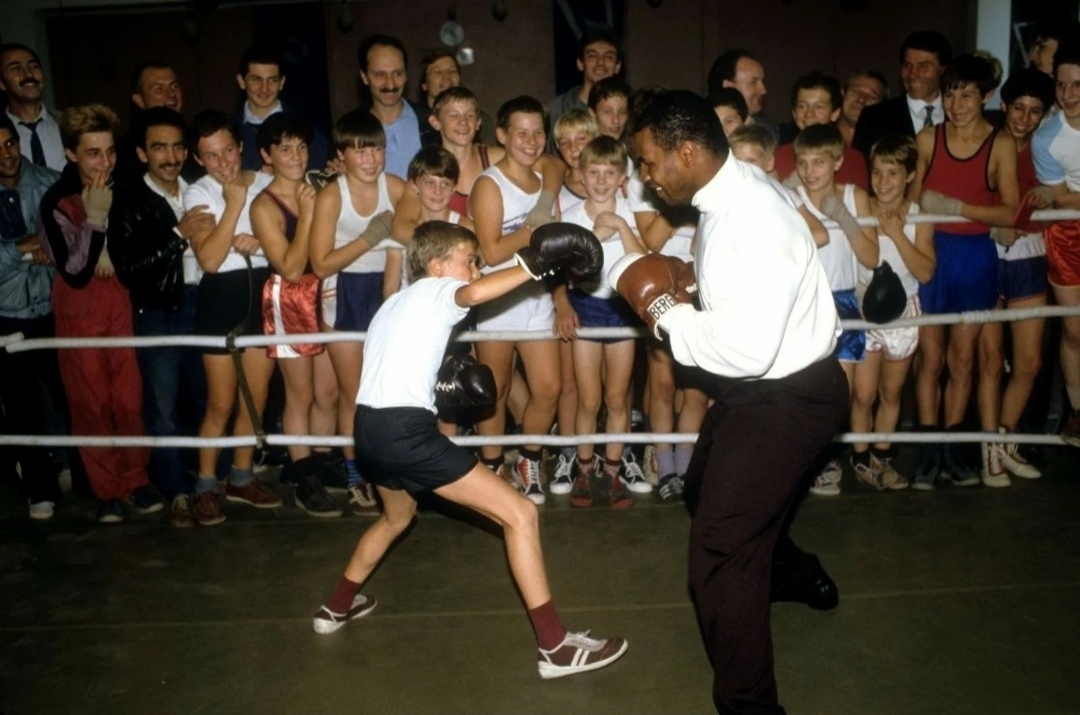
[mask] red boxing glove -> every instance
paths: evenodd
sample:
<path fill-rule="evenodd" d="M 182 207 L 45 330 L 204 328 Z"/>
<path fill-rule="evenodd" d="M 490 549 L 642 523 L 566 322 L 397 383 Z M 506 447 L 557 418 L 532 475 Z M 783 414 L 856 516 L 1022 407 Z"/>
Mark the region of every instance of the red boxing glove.
<path fill-rule="evenodd" d="M 624 256 L 615 263 L 608 274 L 608 282 L 629 304 L 636 313 L 646 324 L 657 339 L 661 339 L 658 324 L 663 315 L 676 306 L 684 304 L 692 304 L 692 294 L 696 292 L 696 280 L 692 265 L 674 257 L 653 253 L 647 255 L 632 253 Z"/>

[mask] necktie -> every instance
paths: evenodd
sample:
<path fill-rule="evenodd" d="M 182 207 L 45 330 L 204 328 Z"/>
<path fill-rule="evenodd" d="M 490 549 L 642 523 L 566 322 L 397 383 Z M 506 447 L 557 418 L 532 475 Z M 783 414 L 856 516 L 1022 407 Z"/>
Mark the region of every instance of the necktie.
<path fill-rule="evenodd" d="M 933 118 L 933 112 L 934 108 L 932 104 L 925 104 L 925 116 L 922 128 L 932 127 L 934 125 Z"/>
<path fill-rule="evenodd" d="M 20 122 L 24 127 L 28 128 L 31 134 L 30 149 L 31 147 L 31 158 L 34 164 L 41 166 L 46 166 L 46 162 L 41 139 L 37 132 L 37 126 L 41 123 L 41 119 L 31 122 Z"/>

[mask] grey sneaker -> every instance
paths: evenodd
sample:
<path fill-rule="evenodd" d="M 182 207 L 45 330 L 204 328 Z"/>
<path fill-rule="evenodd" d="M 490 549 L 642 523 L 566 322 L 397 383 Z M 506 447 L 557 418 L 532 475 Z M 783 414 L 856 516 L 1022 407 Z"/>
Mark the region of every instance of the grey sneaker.
<path fill-rule="evenodd" d="M 684 481 L 682 476 L 671 474 L 661 478 L 658 486 L 658 490 L 662 501 L 668 502 L 680 500 L 684 490 Z"/>
<path fill-rule="evenodd" d="M 563 641 L 555 648 L 551 650 L 538 649 L 538 669 L 541 679 L 552 679 L 595 670 L 609 665 L 623 656 L 628 649 L 628 642 L 622 638 L 594 639 L 589 637 L 589 631 L 578 633 L 568 632 Z"/>

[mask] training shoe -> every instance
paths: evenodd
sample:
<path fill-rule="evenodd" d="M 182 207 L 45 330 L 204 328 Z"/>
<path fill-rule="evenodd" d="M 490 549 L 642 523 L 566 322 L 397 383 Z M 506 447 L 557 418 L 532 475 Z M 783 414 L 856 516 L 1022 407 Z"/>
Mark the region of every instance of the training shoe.
<path fill-rule="evenodd" d="M 643 468 L 646 480 L 654 486 L 658 484 L 660 476 L 658 473 L 658 469 L 656 461 L 656 450 L 655 446 L 650 444 L 645 447 L 643 458 Z"/>
<path fill-rule="evenodd" d="M 121 523 L 124 519 L 123 504 L 121 500 L 117 499 L 109 499 L 101 502 L 99 508 L 97 519 L 99 523 L 110 524 Z"/>
<path fill-rule="evenodd" d="M 313 517 L 328 518 L 340 517 L 344 511 L 330 495 L 318 476 L 311 475 L 305 477 L 301 477 L 296 486 L 294 496 L 294 504 Z"/>
<path fill-rule="evenodd" d="M 55 511 L 55 504 L 51 501 L 42 501 L 29 504 L 29 518 L 34 520 L 45 521 L 53 518 Z"/>
<path fill-rule="evenodd" d="M 1016 443 L 1006 443 L 1001 445 L 1002 449 L 1001 457 L 1004 468 L 1010 473 L 1017 477 L 1027 479 L 1039 479 L 1042 475 L 1041 471 L 1027 460 L 1019 451 L 1019 445 Z"/>
<path fill-rule="evenodd" d="M 632 451 L 627 448 L 624 451 L 622 457 L 622 466 L 620 478 L 625 485 L 631 492 L 641 494 L 651 493 L 653 490 L 653 486 L 646 478 L 643 470 L 637 461 Z"/>
<path fill-rule="evenodd" d="M 324 455 L 320 454 L 316 461 L 316 474 L 327 491 L 343 493 L 347 491 L 348 483 L 348 475 L 344 459 L 339 456 Z"/>
<path fill-rule="evenodd" d="M 613 509 L 625 509 L 633 506 L 633 499 L 622 476 L 622 469 L 620 466 L 620 473 L 610 477 L 606 472 L 603 476 L 601 482 L 601 491 L 606 493 L 609 506 Z"/>
<path fill-rule="evenodd" d="M 551 650 L 538 649 L 538 669 L 541 679 L 552 679 L 594 670 L 607 666 L 624 655 L 628 647 L 627 641 L 622 638 L 595 639 L 588 637 L 589 631 L 578 633 L 568 632 L 561 643 L 555 648 Z"/>
<path fill-rule="evenodd" d="M 660 479 L 657 488 L 662 501 L 669 502 L 681 500 L 684 489 L 684 481 L 682 476 L 674 474 L 669 474 Z"/>
<path fill-rule="evenodd" d="M 887 489 L 894 490 L 901 490 L 909 488 L 910 484 L 908 479 L 902 475 L 898 473 L 892 465 L 892 457 L 879 457 L 871 453 L 871 467 L 881 473 L 881 480 Z"/>
<path fill-rule="evenodd" d="M 875 469 L 869 458 L 866 463 L 857 462 L 853 454 L 849 461 L 852 468 L 858 481 L 879 491 L 883 490 L 887 488 L 882 481 L 882 473 Z"/>
<path fill-rule="evenodd" d="M 185 494 L 180 494 L 173 498 L 170 508 L 170 525 L 174 527 L 183 528 L 194 526 L 195 522 L 192 512 L 190 497 Z"/>
<path fill-rule="evenodd" d="M 1080 413 L 1072 417 L 1062 430 L 1060 435 L 1067 445 L 1076 447 L 1080 447 Z"/>
<path fill-rule="evenodd" d="M 813 484 L 810 488 L 810 492 L 816 495 L 823 496 L 833 496 L 841 494 L 840 484 L 842 476 L 842 469 L 838 460 L 834 459 L 828 462 L 822 470 L 815 478 Z"/>
<path fill-rule="evenodd" d="M 515 461 L 514 472 L 516 485 L 522 493 L 536 505 L 543 505 L 546 499 L 540 480 L 540 466 L 538 461 L 528 459 L 519 455 Z"/>
<path fill-rule="evenodd" d="M 981 443 L 980 447 L 981 455 L 981 481 L 985 486 L 999 488 L 1011 486 L 1011 480 L 1005 470 L 1002 457 L 1003 453 L 1003 445 L 995 443 Z"/>
<path fill-rule="evenodd" d="M 941 468 L 942 452 L 940 443 L 927 443 L 922 445 L 922 454 L 920 463 L 915 473 L 911 486 L 914 490 L 926 491 L 933 490 Z"/>
<path fill-rule="evenodd" d="M 361 481 L 360 483 L 348 486 L 347 490 L 349 495 L 349 504 L 353 513 L 358 516 L 378 516 L 379 509 L 374 486 L 366 481 Z"/>
<path fill-rule="evenodd" d="M 129 496 L 125 501 L 130 507 L 140 514 L 148 514 L 155 513 L 162 510 L 164 506 L 163 501 L 153 488 L 148 485 L 144 485 L 133 490 Z"/>
<path fill-rule="evenodd" d="M 357 593 L 353 600 L 352 605 L 346 613 L 342 614 L 332 612 L 324 604 L 314 617 L 313 622 L 314 631 L 318 634 L 330 634 L 338 630 L 348 622 L 368 615 L 377 605 L 377 600 L 361 593 Z"/>
<path fill-rule="evenodd" d="M 225 516 L 220 509 L 219 496 L 214 490 L 195 494 L 191 509 L 192 517 L 197 524 L 204 526 L 210 526 L 219 524 L 225 521 Z"/>
<path fill-rule="evenodd" d="M 282 499 L 271 489 L 260 482 L 256 478 L 241 487 L 234 486 L 231 482 L 226 484 L 225 491 L 225 496 L 228 502 L 244 503 L 257 508 L 276 508 L 282 506 Z"/>
<path fill-rule="evenodd" d="M 572 506 L 586 508 L 591 506 L 593 497 L 591 485 L 591 481 L 596 469 L 596 460 L 594 456 L 587 466 L 576 461 L 576 476 L 573 483 L 570 498 L 570 502 Z"/>
<path fill-rule="evenodd" d="M 568 494 L 572 491 L 573 481 L 573 468 L 576 457 L 572 454 L 569 457 L 560 450 L 552 479 L 549 483 L 549 491 L 554 495 L 564 495 Z"/>
<path fill-rule="evenodd" d="M 971 467 L 966 458 L 964 445 L 957 443 L 945 443 L 942 454 L 940 477 L 956 486 L 961 486 L 965 487 L 978 485 L 981 481 L 978 469 Z"/>

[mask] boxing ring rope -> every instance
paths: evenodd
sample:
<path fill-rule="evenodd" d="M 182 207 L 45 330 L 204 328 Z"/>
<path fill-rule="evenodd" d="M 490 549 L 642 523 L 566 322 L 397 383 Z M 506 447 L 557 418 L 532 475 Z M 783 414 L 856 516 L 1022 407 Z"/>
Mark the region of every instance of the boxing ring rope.
<path fill-rule="evenodd" d="M 99 447 L 171 447 L 184 448 L 217 447 L 223 448 L 302 445 L 316 447 L 353 446 L 351 437 L 268 434 L 263 438 L 255 436 L 208 438 L 193 437 L 0 435 L 0 446 L 25 445 L 52 447 L 84 446 Z M 222 349 L 229 347 L 227 338 L 208 336 L 174 336 L 25 339 L 21 332 L 0 337 L 0 347 L 12 353 L 46 349 L 110 348 L 121 347 L 142 348 L 172 346 Z M 568 436 L 544 435 L 457 436 L 451 439 L 462 446 L 510 446 L 534 444 L 546 447 L 565 447 L 612 442 L 627 444 L 675 444 L 696 442 L 697 434 L 630 432 Z M 861 330 L 915 327 L 926 325 L 976 324 L 1045 318 L 1080 316 L 1080 306 L 1042 306 L 1022 309 L 1009 309 L 917 316 L 880 324 L 862 320 L 840 320 L 843 329 Z M 832 440 L 839 443 L 889 442 L 894 443 L 938 443 L 983 442 L 1046 445 L 1065 445 L 1058 435 L 969 432 L 896 432 L 892 433 L 841 433 Z M 334 332 L 280 336 L 265 335 L 237 337 L 234 342 L 237 349 L 292 344 L 363 342 L 366 332 Z M 500 341 L 504 343 L 558 339 L 551 331 L 465 331 L 455 338 L 461 342 Z M 649 335 L 645 328 L 578 328 L 578 338 L 637 338 Z M 1034 221 L 1080 220 L 1080 210 L 1040 210 L 1031 215 Z M 906 216 L 907 223 L 959 223 L 970 221 L 962 217 L 926 214 Z M 876 217 L 859 217 L 857 222 L 864 226 L 878 226 Z M 385 240 L 375 248 L 381 250 L 391 247 Z M 825 221 L 825 226 L 834 226 L 833 221 Z"/>

